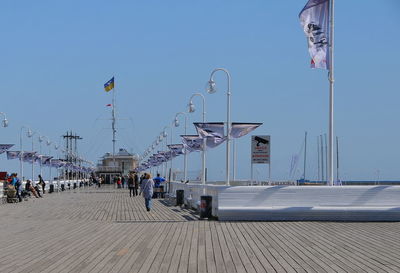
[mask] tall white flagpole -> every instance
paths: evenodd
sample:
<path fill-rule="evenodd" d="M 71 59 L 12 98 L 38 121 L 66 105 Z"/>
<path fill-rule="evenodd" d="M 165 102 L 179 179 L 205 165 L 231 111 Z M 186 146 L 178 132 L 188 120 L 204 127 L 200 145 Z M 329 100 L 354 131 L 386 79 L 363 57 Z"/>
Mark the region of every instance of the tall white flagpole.
<path fill-rule="evenodd" d="M 113 141 L 113 161 L 114 171 L 116 168 L 115 151 L 115 144 L 116 140 L 115 138 L 116 134 L 115 121 L 116 123 L 115 112 L 115 77 L 114 80 L 114 87 L 112 91 L 113 92 L 112 103 L 112 124 L 113 138 L 112 143 Z"/>
<path fill-rule="evenodd" d="M 330 28 L 329 36 L 330 34 L 329 45 L 330 48 L 329 53 L 329 60 L 330 58 L 329 67 L 329 81 L 330 85 L 329 100 L 330 98 L 329 107 L 329 124 L 328 137 L 329 141 L 328 156 L 328 177 L 329 185 L 333 187 L 333 135 L 334 127 L 333 129 L 334 109 L 334 0 L 330 0 L 330 14 L 329 18 Z"/>

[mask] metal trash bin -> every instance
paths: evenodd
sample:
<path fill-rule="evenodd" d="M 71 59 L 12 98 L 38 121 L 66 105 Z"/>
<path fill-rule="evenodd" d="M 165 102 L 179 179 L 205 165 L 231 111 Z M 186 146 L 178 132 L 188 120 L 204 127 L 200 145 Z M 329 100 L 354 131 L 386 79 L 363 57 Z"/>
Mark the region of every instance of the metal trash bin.
<path fill-rule="evenodd" d="M 184 204 L 184 190 L 176 190 L 176 206 L 180 206 Z"/>
<path fill-rule="evenodd" d="M 203 219 L 207 218 L 208 219 L 212 217 L 212 196 L 206 195 L 205 196 L 201 196 L 200 205 L 200 218 Z"/>
<path fill-rule="evenodd" d="M 61 184 L 61 191 L 64 191 L 65 189 L 65 184 Z"/>
<path fill-rule="evenodd" d="M 54 186 L 52 183 L 49 187 L 49 193 L 53 193 L 54 191 Z"/>

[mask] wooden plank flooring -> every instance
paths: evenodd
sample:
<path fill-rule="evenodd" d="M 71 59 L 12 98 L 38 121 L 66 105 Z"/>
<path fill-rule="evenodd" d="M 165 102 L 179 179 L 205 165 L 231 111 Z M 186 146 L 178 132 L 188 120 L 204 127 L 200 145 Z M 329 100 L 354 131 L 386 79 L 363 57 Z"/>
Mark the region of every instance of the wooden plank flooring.
<path fill-rule="evenodd" d="M 62 193 L 47 194 L 41 199 L 30 198 L 28 202 L 0 205 L 0 272 L 39 272 L 43 273 L 58 272 L 78 272 L 83 273 L 112 272 L 190 272 L 208 273 L 289 272 L 400 272 L 400 232 L 400 223 L 384 222 L 380 223 L 308 222 L 224 222 L 199 220 L 195 212 L 170 205 L 165 199 L 153 199 L 153 209 L 150 213 L 145 210 L 143 197 L 129 197 L 128 190 L 109 187 L 68 190 Z"/>

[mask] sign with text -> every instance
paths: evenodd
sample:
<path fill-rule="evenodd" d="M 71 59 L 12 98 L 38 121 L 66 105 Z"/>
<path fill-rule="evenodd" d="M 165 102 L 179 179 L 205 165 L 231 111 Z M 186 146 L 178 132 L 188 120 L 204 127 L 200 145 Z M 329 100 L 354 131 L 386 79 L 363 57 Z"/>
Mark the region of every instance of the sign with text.
<path fill-rule="evenodd" d="M 254 164 L 269 164 L 270 162 L 270 136 L 254 136 L 253 134 L 252 138 L 251 147 L 251 163 Z"/>

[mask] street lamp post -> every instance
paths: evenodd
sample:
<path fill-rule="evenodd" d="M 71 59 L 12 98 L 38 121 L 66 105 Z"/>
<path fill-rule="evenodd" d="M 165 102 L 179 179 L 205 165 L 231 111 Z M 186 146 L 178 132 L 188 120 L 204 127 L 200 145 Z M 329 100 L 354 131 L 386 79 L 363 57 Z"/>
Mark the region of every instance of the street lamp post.
<path fill-rule="evenodd" d="M 187 114 L 184 112 L 179 112 L 175 115 L 175 119 L 174 123 L 175 127 L 177 127 L 179 126 L 179 122 L 178 117 L 180 115 L 184 115 L 185 119 L 185 123 L 184 132 L 185 136 L 187 133 Z M 184 180 L 185 184 L 187 180 L 187 156 L 186 147 L 184 147 Z"/>
<path fill-rule="evenodd" d="M 39 145 L 39 152 L 40 156 L 39 154 L 40 160 L 39 159 L 40 168 L 40 174 L 42 177 L 42 158 L 41 149 L 41 145 L 44 140 L 45 136 L 40 136 L 38 137 Z"/>
<path fill-rule="evenodd" d="M 158 142 L 161 143 L 161 150 L 163 149 L 162 144 L 163 142 L 162 141 L 164 137 L 163 134 L 163 132 L 161 132 L 158 138 Z M 164 161 L 161 165 L 161 170 L 157 173 L 160 173 L 162 175 L 164 174 L 164 170 L 165 166 Z"/>
<path fill-rule="evenodd" d="M 0 116 L 1 114 L 4 118 L 2 122 L 2 126 L 4 127 L 8 127 L 8 121 L 6 117 L 6 114 L 4 112 L 0 112 Z"/>
<path fill-rule="evenodd" d="M 195 96 L 199 96 L 202 98 L 203 106 L 202 118 L 202 122 L 205 123 L 205 113 L 206 115 L 205 108 L 205 98 L 203 94 L 199 93 L 194 93 L 190 98 L 188 106 L 189 113 L 192 113 L 196 110 L 192 101 Z M 205 194 L 205 180 L 206 160 L 206 147 L 207 149 L 206 143 L 207 139 L 205 138 L 203 138 L 203 142 L 202 161 L 202 175 L 201 180 L 203 187 L 203 194 Z"/>
<path fill-rule="evenodd" d="M 49 161 L 50 165 L 49 166 L 49 177 L 50 175 L 49 181 L 49 185 L 51 185 L 53 180 L 52 179 L 52 172 L 51 161 L 52 159 L 50 158 Z M 46 143 L 47 147 L 48 145 L 49 151 L 49 157 L 52 157 L 51 156 L 51 146 L 52 142 L 48 139 Z"/>
<path fill-rule="evenodd" d="M 169 180 L 173 181 L 173 157 L 171 157 L 170 164 L 170 173 Z M 173 128 L 175 123 L 175 119 L 171 124 L 170 128 L 171 132 L 170 139 L 170 144 L 173 144 Z M 167 125 L 166 127 L 168 127 Z"/>
<path fill-rule="evenodd" d="M 218 71 L 224 71 L 227 77 L 227 121 L 226 138 L 227 136 L 226 151 L 226 185 L 230 186 L 230 137 L 231 123 L 230 119 L 231 105 L 230 101 L 231 93 L 230 87 L 231 81 L 231 77 L 227 69 L 221 68 L 217 68 L 212 71 L 210 78 L 208 82 L 207 93 L 211 94 L 216 92 L 215 83 L 213 79 L 214 74 Z"/>
<path fill-rule="evenodd" d="M 34 180 L 34 160 L 32 160 L 32 184 Z M 32 141 L 32 152 L 34 152 L 34 140 L 33 135 L 36 133 L 34 132 L 33 131 L 31 139 Z"/>
<path fill-rule="evenodd" d="M 59 174 L 59 170 L 58 172 L 59 165 L 56 166 L 58 166 L 57 169 L 57 192 L 59 192 L 60 188 L 60 183 Z M 57 152 L 57 161 L 59 157 L 59 155 L 58 150 L 60 146 L 57 143 L 56 145 L 55 143 L 54 148 Z M 51 169 L 51 166 L 50 167 Z"/>
<path fill-rule="evenodd" d="M 166 130 L 168 128 L 170 128 L 172 130 L 172 127 L 167 125 L 163 129 L 162 134 L 165 139 L 165 149 L 166 153 L 168 149 L 167 144 L 168 146 L 168 134 Z M 168 175 L 168 162 L 166 159 L 165 164 L 165 179 L 167 179 Z M 172 144 L 172 132 L 171 133 L 170 140 L 170 144 Z M 171 159 L 172 161 L 172 156 Z"/>
<path fill-rule="evenodd" d="M 30 128 L 23 126 L 22 126 L 20 130 L 20 166 L 21 180 L 22 182 L 24 178 L 23 173 L 23 152 L 22 137 L 22 133 L 23 129 L 26 129 L 27 131 L 27 135 L 28 137 L 32 137 L 34 133 L 32 131 Z"/>

